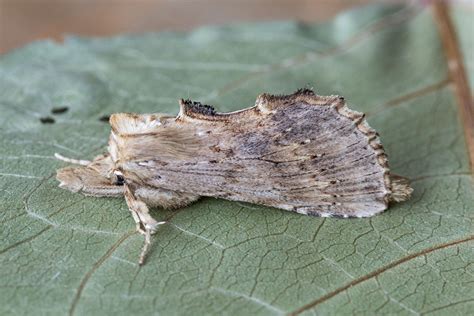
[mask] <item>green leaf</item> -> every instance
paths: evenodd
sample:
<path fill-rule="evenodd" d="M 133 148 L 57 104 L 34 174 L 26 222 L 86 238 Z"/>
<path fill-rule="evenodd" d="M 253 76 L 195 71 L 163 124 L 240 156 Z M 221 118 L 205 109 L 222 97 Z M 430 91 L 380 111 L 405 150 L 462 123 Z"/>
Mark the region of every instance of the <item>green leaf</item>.
<path fill-rule="evenodd" d="M 474 263 L 473 238 L 474 193 L 464 135 L 439 36 L 431 10 L 415 7 L 376 5 L 343 14 L 326 24 L 312 25 L 284 22 L 201 28 L 191 33 L 168 33 L 122 36 L 104 39 L 70 37 L 63 43 L 39 41 L 0 58 L 0 315 L 34 314 L 121 315 L 158 313 L 188 315 L 210 314 L 273 315 L 299 311 L 308 314 L 414 314 L 425 313 L 462 315 L 474 309 Z M 213 104 L 222 112 L 251 106 L 261 92 L 288 93 L 306 85 L 314 86 L 317 94 L 343 94 L 354 109 L 368 113 L 368 121 L 380 134 L 394 172 L 411 178 L 415 192 L 411 201 L 393 206 L 386 212 L 373 218 L 348 220 L 309 217 L 255 205 L 207 198 L 175 212 L 153 210 L 156 219 L 170 218 L 170 223 L 159 229 L 146 265 L 139 269 L 136 263 L 144 238 L 134 232 L 134 223 L 123 200 L 86 197 L 57 188 L 54 171 L 65 164 L 52 158 L 55 152 L 78 158 L 92 158 L 106 147 L 109 128 L 99 117 L 118 111 L 178 113 L 177 98 L 189 98 Z M 463 30 L 466 64 L 472 66 L 472 34 Z M 456 28 L 472 25 L 472 12 L 456 11 Z M 68 112 L 52 115 L 51 109 L 67 106 Z"/>

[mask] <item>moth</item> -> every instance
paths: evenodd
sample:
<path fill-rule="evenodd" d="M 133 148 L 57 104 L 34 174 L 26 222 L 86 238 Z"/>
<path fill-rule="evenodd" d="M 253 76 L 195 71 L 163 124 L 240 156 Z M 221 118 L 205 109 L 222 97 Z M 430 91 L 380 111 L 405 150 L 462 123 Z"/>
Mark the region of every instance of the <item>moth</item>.
<path fill-rule="evenodd" d="M 259 204 L 304 214 L 326 217 L 368 217 L 384 211 L 391 202 L 405 201 L 410 197 L 412 190 L 407 179 L 390 173 L 386 154 L 377 134 L 365 121 L 364 114 L 350 110 L 346 105 L 344 98 L 339 96 L 320 96 L 308 89 L 301 89 L 292 94 L 280 96 L 261 94 L 253 107 L 230 113 L 219 113 L 211 106 L 188 100 L 180 100 L 179 115 L 117 113 L 110 117 L 111 130 L 107 153 L 95 157 L 92 161 L 70 159 L 57 154 L 57 158 L 79 166 L 60 168 L 56 174 L 62 188 L 92 196 L 105 197 L 124 196 L 137 228 L 146 238 L 138 263 L 143 264 L 153 234 L 163 222 L 156 221 L 149 213 L 149 206 L 173 209 L 186 206 L 202 197 L 213 197 Z"/>

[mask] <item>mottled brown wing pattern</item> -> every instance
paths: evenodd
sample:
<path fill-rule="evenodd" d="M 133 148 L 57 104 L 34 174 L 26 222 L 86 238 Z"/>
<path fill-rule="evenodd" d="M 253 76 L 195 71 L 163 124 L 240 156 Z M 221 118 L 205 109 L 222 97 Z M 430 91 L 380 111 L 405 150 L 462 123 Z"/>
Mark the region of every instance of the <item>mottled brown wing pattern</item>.
<path fill-rule="evenodd" d="M 160 128 L 168 131 L 168 138 L 175 131 L 187 139 L 194 139 L 189 154 L 178 156 L 160 154 L 160 148 L 143 148 L 132 157 L 121 161 L 120 166 L 127 180 L 139 185 L 147 185 L 168 190 L 266 205 L 305 214 L 324 216 L 357 217 L 371 216 L 386 209 L 393 195 L 387 160 L 376 133 L 366 123 L 362 114 L 349 110 L 342 98 L 335 96 L 324 97 L 315 95 L 311 90 L 300 90 L 288 96 L 259 95 L 255 107 L 232 113 L 216 113 L 213 108 L 188 101 L 181 101 L 181 111 L 177 118 L 165 120 Z M 125 148 L 140 148 L 141 136 L 131 137 L 115 132 L 120 151 L 126 152 Z M 155 139 L 159 145 L 159 132 Z"/>

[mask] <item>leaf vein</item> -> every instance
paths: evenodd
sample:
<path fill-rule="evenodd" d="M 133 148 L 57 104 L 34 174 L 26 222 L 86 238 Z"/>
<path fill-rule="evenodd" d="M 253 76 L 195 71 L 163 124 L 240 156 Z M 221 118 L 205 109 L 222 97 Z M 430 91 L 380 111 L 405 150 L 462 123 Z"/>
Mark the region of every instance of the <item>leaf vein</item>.
<path fill-rule="evenodd" d="M 471 235 L 465 238 L 437 245 L 411 254 L 393 262 L 364 276 L 358 278 L 350 282 L 345 285 L 338 288 L 315 300 L 301 307 L 290 313 L 290 315 L 298 315 L 305 311 L 310 309 L 324 302 L 354 286 L 376 277 L 382 273 L 386 271 L 396 267 L 402 264 L 418 257 L 422 256 L 440 249 L 446 248 L 457 245 L 462 243 L 469 242 L 474 240 L 474 235 Z"/>

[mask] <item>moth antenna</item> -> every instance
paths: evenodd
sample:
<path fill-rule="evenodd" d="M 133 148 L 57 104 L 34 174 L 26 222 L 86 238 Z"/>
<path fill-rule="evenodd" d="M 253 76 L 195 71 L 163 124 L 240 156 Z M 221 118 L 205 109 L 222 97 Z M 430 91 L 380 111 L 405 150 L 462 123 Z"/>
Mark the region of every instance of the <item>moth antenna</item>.
<path fill-rule="evenodd" d="M 56 159 L 67 162 L 73 164 L 81 165 L 86 166 L 90 164 L 92 162 L 88 160 L 81 160 L 69 158 L 63 156 L 58 153 L 55 153 L 54 156 Z"/>
<path fill-rule="evenodd" d="M 397 175 L 390 175 L 392 189 L 392 193 L 390 194 L 389 201 L 398 202 L 400 202 L 405 201 L 409 199 L 414 189 L 410 187 L 410 184 L 408 179 Z"/>

